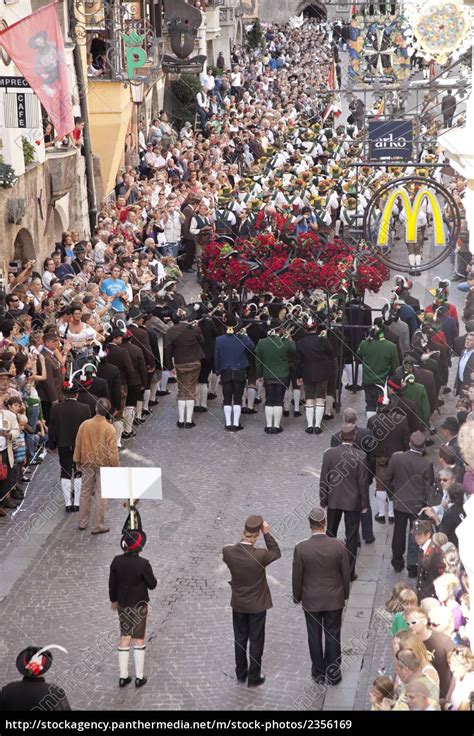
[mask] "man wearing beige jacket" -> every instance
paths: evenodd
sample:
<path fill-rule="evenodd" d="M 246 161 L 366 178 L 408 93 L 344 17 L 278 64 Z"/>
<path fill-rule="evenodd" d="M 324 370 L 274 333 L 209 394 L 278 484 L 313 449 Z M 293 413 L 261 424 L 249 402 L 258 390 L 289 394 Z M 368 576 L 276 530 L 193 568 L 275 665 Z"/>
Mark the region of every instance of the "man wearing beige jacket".
<path fill-rule="evenodd" d="M 97 401 L 96 408 L 96 416 L 83 422 L 80 427 L 76 439 L 74 453 L 74 461 L 77 466 L 81 466 L 82 476 L 82 485 L 79 514 L 79 530 L 85 530 L 89 523 L 93 498 L 95 498 L 95 516 L 91 534 L 100 534 L 108 532 L 109 528 L 105 527 L 104 521 L 106 506 L 106 500 L 101 497 L 100 472 L 100 467 L 115 467 L 119 465 L 119 458 L 115 431 L 108 419 L 111 415 L 111 405 L 108 399 L 102 398 Z"/>

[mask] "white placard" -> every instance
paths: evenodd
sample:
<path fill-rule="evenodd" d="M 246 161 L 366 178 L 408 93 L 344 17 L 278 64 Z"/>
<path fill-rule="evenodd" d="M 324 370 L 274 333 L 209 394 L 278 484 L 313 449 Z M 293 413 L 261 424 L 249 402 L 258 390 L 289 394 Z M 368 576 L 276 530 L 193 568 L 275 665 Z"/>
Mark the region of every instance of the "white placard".
<path fill-rule="evenodd" d="M 162 500 L 162 495 L 161 468 L 137 467 L 100 467 L 101 481 L 101 494 L 103 498 L 120 499 L 149 500 L 147 499 Z"/>

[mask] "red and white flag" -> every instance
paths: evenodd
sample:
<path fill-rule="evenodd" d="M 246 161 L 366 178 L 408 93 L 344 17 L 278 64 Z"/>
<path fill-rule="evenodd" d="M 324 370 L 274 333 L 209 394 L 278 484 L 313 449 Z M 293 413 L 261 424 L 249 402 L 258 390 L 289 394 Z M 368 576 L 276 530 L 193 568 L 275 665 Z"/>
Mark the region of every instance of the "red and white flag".
<path fill-rule="evenodd" d="M 64 43 L 55 8 L 55 2 L 42 8 L 0 32 L 0 44 L 6 51 L 18 69 L 29 84 L 45 109 L 59 137 L 63 137 L 72 131 L 74 127 L 72 100 L 64 51 Z"/>
<path fill-rule="evenodd" d="M 336 63 L 334 58 L 329 69 L 327 86 L 330 91 L 334 93 L 331 96 L 331 101 L 327 106 L 323 116 L 322 122 L 324 123 L 331 113 L 335 117 L 339 117 L 342 112 L 341 100 L 339 91 L 339 85 L 337 76 Z"/>

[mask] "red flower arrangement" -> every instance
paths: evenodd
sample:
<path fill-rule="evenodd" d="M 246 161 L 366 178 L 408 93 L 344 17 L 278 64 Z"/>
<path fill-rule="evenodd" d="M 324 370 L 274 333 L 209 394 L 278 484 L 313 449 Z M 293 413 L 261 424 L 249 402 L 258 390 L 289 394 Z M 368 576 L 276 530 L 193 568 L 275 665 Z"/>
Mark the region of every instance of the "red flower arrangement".
<path fill-rule="evenodd" d="M 289 298 L 298 293 L 306 293 L 317 288 L 322 288 L 330 294 L 338 294 L 352 290 L 357 293 L 363 293 L 366 289 L 377 293 L 388 274 L 388 270 L 372 255 L 358 252 L 355 248 L 336 238 L 331 242 L 322 244 L 316 233 L 308 232 L 286 242 L 269 233 L 263 233 L 252 239 L 236 241 L 234 248 L 236 255 L 230 254 L 231 248 L 212 241 L 204 250 L 202 260 L 203 273 L 206 278 L 222 285 L 235 288 L 244 282 L 247 289 L 257 295 L 269 292 L 278 298 Z"/>

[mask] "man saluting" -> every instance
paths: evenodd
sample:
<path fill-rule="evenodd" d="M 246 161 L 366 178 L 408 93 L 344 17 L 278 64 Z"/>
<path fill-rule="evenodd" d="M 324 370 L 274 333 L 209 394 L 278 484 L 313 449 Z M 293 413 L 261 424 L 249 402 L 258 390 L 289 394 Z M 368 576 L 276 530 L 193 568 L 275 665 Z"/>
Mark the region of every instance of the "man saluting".
<path fill-rule="evenodd" d="M 223 547 L 223 559 L 229 568 L 232 577 L 230 584 L 232 589 L 231 606 L 233 610 L 233 624 L 235 645 L 236 675 L 239 682 L 247 682 L 249 687 L 258 686 L 264 683 L 265 677 L 261 675 L 261 663 L 264 646 L 266 611 L 272 607 L 272 601 L 265 570 L 266 566 L 281 557 L 279 545 L 270 533 L 269 525 L 258 515 L 253 515 L 247 518 L 240 543 Z M 266 549 L 254 547 L 261 531 L 264 537 Z M 249 662 L 247 658 L 247 647 L 249 641 Z"/>

